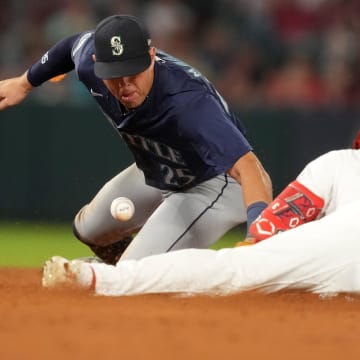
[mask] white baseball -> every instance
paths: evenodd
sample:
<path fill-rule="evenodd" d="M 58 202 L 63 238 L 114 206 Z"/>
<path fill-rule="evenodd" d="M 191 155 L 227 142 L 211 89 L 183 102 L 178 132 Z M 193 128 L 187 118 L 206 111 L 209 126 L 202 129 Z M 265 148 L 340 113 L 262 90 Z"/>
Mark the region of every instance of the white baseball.
<path fill-rule="evenodd" d="M 119 221 L 127 221 L 131 219 L 134 214 L 135 210 L 135 206 L 131 200 L 125 197 L 121 197 L 117 198 L 112 201 L 110 210 L 113 217 L 115 219 Z"/>

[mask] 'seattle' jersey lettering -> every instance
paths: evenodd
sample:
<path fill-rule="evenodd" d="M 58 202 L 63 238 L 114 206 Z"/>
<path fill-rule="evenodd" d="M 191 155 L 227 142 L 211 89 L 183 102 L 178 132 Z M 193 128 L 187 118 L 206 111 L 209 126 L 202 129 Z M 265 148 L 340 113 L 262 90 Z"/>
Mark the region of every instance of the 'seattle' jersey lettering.
<path fill-rule="evenodd" d="M 37 63 L 29 70 L 28 79 L 35 86 L 54 75 L 75 69 L 79 79 L 87 88 L 106 116 L 122 137 L 133 154 L 138 167 L 143 170 L 147 184 L 164 190 L 179 190 L 191 187 L 229 170 L 240 157 L 252 149 L 244 135 L 244 130 L 239 120 L 230 112 L 226 103 L 207 79 L 189 65 L 157 49 L 154 81 L 151 91 L 141 106 L 129 111 L 109 92 L 102 80 L 96 77 L 93 69 L 94 63 L 92 57 L 94 53 L 93 32 L 87 32 L 62 40 L 46 53 L 48 58 L 45 64 Z"/>
<path fill-rule="evenodd" d="M 133 146 L 138 147 L 155 155 L 161 157 L 159 158 L 170 160 L 170 161 L 180 165 L 186 165 L 186 163 L 182 156 L 180 152 L 164 144 L 150 140 L 151 139 L 146 139 L 140 136 L 134 135 L 130 135 L 122 132 L 122 136 L 129 146 Z"/>
<path fill-rule="evenodd" d="M 142 151 L 150 153 L 159 159 L 159 172 L 162 177 L 165 184 L 169 187 L 183 188 L 192 184 L 196 178 L 191 169 L 187 165 L 185 160 L 180 152 L 164 144 L 154 141 L 150 139 L 146 139 L 140 136 L 127 134 L 123 132 L 121 134 L 130 149 L 137 154 L 137 159 L 140 163 L 141 159 L 140 151 Z M 168 164 L 164 162 L 168 160 Z M 149 169 L 151 172 L 153 169 Z"/>

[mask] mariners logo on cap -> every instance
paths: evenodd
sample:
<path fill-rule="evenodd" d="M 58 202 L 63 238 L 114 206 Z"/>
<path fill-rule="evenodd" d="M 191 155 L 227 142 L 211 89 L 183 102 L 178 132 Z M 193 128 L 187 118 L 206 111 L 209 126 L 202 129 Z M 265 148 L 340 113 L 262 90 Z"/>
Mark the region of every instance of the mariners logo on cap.
<path fill-rule="evenodd" d="M 103 20 L 97 25 L 94 35 L 94 43 L 96 58 L 94 69 L 96 76 L 102 79 L 111 79 L 138 74 L 150 67 L 152 59 L 149 52 L 150 48 L 148 41 L 150 37 L 148 30 L 137 18 L 129 15 L 113 15 Z"/>
<path fill-rule="evenodd" d="M 121 44 L 121 40 L 120 36 L 113 36 L 110 40 L 112 50 L 112 54 L 115 56 L 119 56 L 123 53 L 124 49 L 122 42 Z"/>

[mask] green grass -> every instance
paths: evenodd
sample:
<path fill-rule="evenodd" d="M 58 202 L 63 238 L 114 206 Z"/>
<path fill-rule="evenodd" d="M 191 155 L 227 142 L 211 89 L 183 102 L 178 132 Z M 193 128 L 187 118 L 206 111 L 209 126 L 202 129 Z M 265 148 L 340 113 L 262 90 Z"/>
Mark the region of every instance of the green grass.
<path fill-rule="evenodd" d="M 70 259 L 85 256 L 91 256 L 92 254 L 88 247 L 80 242 L 72 235 L 71 224 L 54 224 L 42 223 L 20 222 L 0 222 L 0 267 L 41 267 L 47 259 L 54 255 L 60 255 Z M 242 238 L 241 232 L 233 230 L 211 247 L 217 249 L 224 247 L 230 247 Z"/>
<path fill-rule="evenodd" d="M 35 267 L 40 267 L 50 257 L 54 255 L 61 255 L 68 258 L 73 258 L 92 255 L 87 246 L 81 243 L 73 237 L 70 224 L 45 224 L 17 222 L 7 222 L 5 223 L 0 223 L 0 266 Z"/>

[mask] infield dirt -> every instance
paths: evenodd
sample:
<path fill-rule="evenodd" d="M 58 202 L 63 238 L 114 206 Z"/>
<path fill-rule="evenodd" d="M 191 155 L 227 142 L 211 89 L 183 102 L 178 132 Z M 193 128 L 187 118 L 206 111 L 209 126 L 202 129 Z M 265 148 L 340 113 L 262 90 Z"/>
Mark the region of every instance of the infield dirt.
<path fill-rule="evenodd" d="M 360 298 L 343 294 L 333 298 L 322 299 L 315 295 L 298 292 L 270 294 L 248 293 L 225 297 L 212 297 L 202 296 L 187 298 L 171 295 L 151 295 L 131 297 L 100 297 L 87 293 L 70 290 L 46 290 L 41 287 L 41 269 L 29 269 L 1 268 L 0 276 L 0 359 L 37 359 L 65 360 L 78 359 L 171 360 L 200 359 L 302 359 L 360 359 Z"/>

